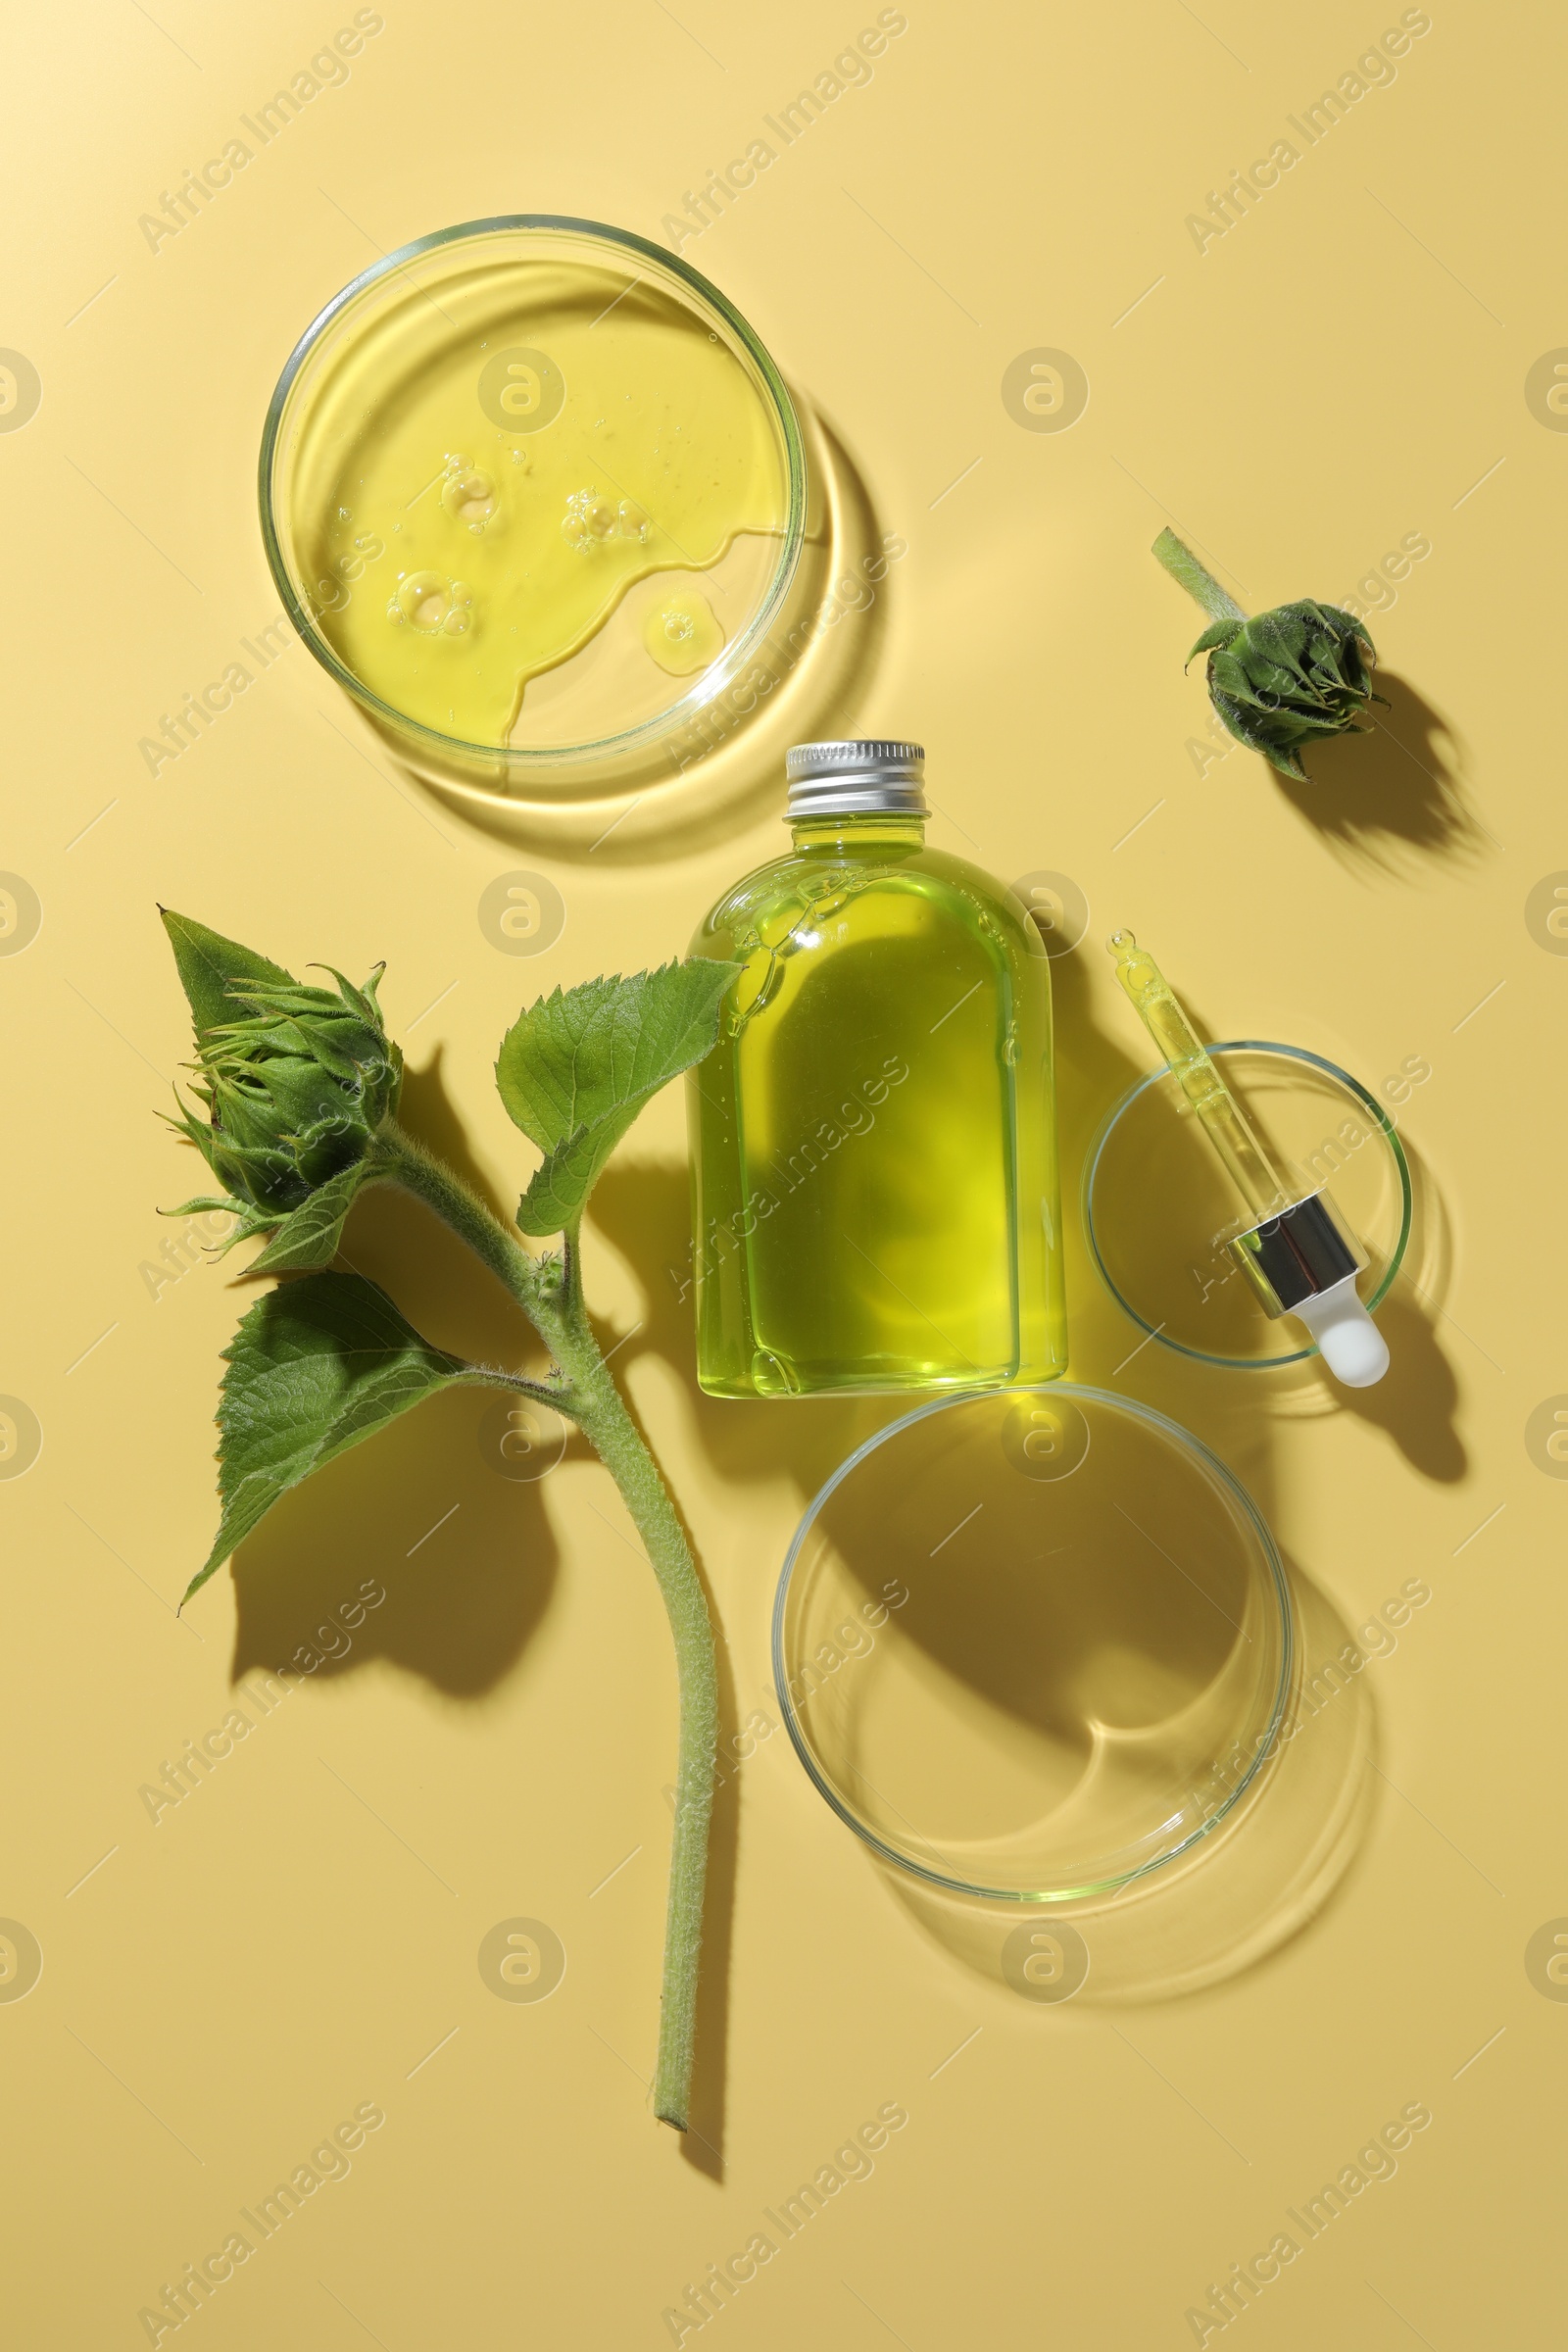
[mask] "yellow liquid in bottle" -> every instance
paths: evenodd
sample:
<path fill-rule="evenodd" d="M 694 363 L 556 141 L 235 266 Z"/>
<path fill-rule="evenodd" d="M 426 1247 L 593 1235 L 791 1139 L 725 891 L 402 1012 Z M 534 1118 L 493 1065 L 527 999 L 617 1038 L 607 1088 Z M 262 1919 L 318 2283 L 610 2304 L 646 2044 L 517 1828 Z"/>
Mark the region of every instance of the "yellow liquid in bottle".
<path fill-rule="evenodd" d="M 866 818 L 795 827 L 796 850 L 729 892 L 699 930 L 691 952 L 742 962 L 714 1051 L 689 1075 L 700 1382 L 710 1394 L 734 1396 L 931 1390 L 1051 1380 L 1066 1365 L 1052 1093 L 1051 1006 L 1047 956 L 1021 909 L 968 863 L 924 847 L 919 824 Z"/>
<path fill-rule="evenodd" d="M 346 668 L 393 710 L 438 732 L 479 746 L 592 741 L 665 710 L 748 623 L 775 571 L 788 507 L 786 461 L 774 416 L 739 356 L 664 289 L 593 265 L 533 260 L 490 269 L 478 293 L 441 288 L 447 331 L 424 295 L 415 334 L 380 323 L 344 351 L 304 426 L 310 510 L 296 520 L 304 570 L 320 587 L 318 623 Z"/>

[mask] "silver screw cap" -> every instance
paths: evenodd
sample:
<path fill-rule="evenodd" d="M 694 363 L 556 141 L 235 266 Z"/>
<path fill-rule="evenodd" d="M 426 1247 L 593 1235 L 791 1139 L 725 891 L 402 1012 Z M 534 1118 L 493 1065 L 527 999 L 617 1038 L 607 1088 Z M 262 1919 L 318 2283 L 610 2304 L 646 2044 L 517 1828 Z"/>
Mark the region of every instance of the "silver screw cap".
<path fill-rule="evenodd" d="M 883 739 L 849 739 L 795 746 L 786 753 L 786 772 L 789 786 L 788 816 L 793 820 L 820 815 L 894 813 L 928 815 L 923 790 L 924 748 L 912 742 Z"/>

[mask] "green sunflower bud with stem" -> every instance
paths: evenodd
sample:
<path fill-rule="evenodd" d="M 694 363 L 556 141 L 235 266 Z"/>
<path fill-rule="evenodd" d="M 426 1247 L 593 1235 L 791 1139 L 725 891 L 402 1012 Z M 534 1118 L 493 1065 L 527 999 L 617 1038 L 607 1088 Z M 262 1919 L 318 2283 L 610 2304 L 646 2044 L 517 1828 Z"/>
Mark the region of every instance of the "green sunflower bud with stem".
<path fill-rule="evenodd" d="M 336 991 L 298 983 L 287 971 L 184 918 L 161 909 L 196 1024 L 195 1109 L 183 1102 L 172 1124 L 199 1150 L 226 1195 L 184 1203 L 174 1214 L 220 1209 L 236 1218 L 225 1248 L 263 1231 L 277 1236 L 256 1264 L 263 1270 L 297 1269 L 328 1262 L 354 1194 L 369 1175 L 368 1160 L 375 1136 L 398 1109 L 403 1074 L 402 1054 L 386 1035 L 376 998 L 380 966 L 360 990 L 335 971 Z"/>
<path fill-rule="evenodd" d="M 1309 781 L 1298 755 L 1300 747 L 1329 736 L 1368 730 L 1355 723 L 1372 703 L 1387 704 L 1370 685 L 1377 653 L 1364 623 L 1342 608 L 1303 599 L 1250 618 L 1168 527 L 1152 544 L 1155 557 L 1210 616 L 1209 624 L 1192 647 L 1188 662 L 1206 652 L 1210 701 L 1229 732 L 1279 771 L 1298 781 Z"/>
<path fill-rule="evenodd" d="M 509 1227 L 466 1183 L 398 1125 L 403 1057 L 384 1032 L 373 976 L 364 987 L 316 988 L 184 916 L 163 912 L 196 1027 L 199 1114 L 184 1106 L 177 1124 L 228 1192 L 185 1206 L 232 1211 L 235 1234 L 271 1236 L 252 1268 L 300 1274 L 252 1305 L 227 1348 L 219 1413 L 220 1528 L 186 1599 L 225 1561 L 286 1491 L 432 1394 L 455 1385 L 499 1389 L 575 1421 L 616 1482 L 657 1577 L 674 1640 L 680 1698 L 679 1753 L 654 2107 L 659 2120 L 688 2129 L 699 1964 L 717 1732 L 715 1642 L 702 1584 L 673 1502 L 611 1375 L 587 1315 L 580 1271 L 580 1227 L 588 1195 L 612 1152 L 654 1093 L 711 1050 L 734 965 L 698 960 L 555 992 L 522 1012 L 503 1041 L 495 1074 L 506 1110 L 543 1155 Z M 328 1267 L 355 1193 L 368 1184 L 396 1184 L 443 1220 L 501 1283 L 549 1348 L 552 1368 L 540 1379 L 463 1360 L 428 1344 L 374 1283 Z M 559 1250 L 536 1255 L 519 1237 L 560 1237 Z"/>

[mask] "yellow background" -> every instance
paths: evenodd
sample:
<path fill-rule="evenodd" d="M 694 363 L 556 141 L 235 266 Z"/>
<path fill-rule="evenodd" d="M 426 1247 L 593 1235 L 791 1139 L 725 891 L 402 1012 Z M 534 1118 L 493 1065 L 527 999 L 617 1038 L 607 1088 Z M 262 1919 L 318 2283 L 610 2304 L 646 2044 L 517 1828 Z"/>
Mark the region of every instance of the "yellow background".
<path fill-rule="evenodd" d="M 468 1153 L 505 1203 L 527 1173 L 488 1071 L 502 1027 L 536 990 L 678 952 L 715 893 L 782 838 L 762 798 L 668 840 L 645 812 L 606 847 L 509 834 L 395 774 L 347 704 L 298 645 L 155 781 L 137 744 L 277 611 L 255 522 L 254 451 L 287 349 L 319 306 L 380 252 L 463 219 L 552 210 L 617 222 L 656 238 L 707 173 L 818 75 L 875 11 L 619 0 L 610 10 L 387 1 L 384 30 L 179 236 L 153 252 L 137 220 L 349 21 L 320 5 L 41 11 L 13 26 L 9 271 L 0 342 L 26 355 L 43 404 L 0 448 L 10 677 L 2 866 L 26 878 L 44 911 L 24 953 L 1 957 L 8 1144 L 1 1389 L 37 1414 L 44 1449 L 27 1476 L 0 1484 L 7 1796 L 0 1910 L 35 1936 L 44 1973 L 25 1999 L 1 2004 L 12 2333 L 18 2344 L 107 2347 L 361 2102 L 387 2115 L 343 2180 L 326 2185 L 178 2333 L 233 2349 L 507 2344 L 633 2346 L 670 2341 L 664 2310 L 886 2101 L 909 2123 L 707 2329 L 730 2344 L 1148 2346 L 1194 2340 L 1185 2313 L 1409 2101 L 1434 2119 L 1402 2157 L 1246 2314 L 1249 2341 L 1381 2351 L 1552 2342 L 1566 2010 L 1526 1974 L 1525 1952 L 1563 1912 L 1560 1533 L 1568 1494 L 1525 1431 L 1567 1385 L 1557 1316 L 1562 1123 L 1557 1011 L 1567 969 L 1525 900 L 1561 866 L 1560 506 L 1568 445 L 1526 404 L 1525 379 L 1567 339 L 1560 265 L 1560 25 L 1548 9 L 1437 1 L 1391 84 L 1375 88 L 1237 226 L 1200 253 L 1185 219 L 1357 60 L 1399 11 L 1348 1 L 979 10 L 909 0 L 907 29 L 730 211 L 688 247 L 841 438 L 883 527 L 908 540 L 829 718 L 923 739 L 945 815 L 932 837 L 1006 877 L 1048 867 L 1072 876 L 1092 906 L 1070 971 L 1057 968 L 1070 1189 L 1086 1131 L 1128 1073 L 1148 1063 L 1098 941 L 1129 921 L 1215 1034 L 1285 1037 L 1342 1058 L 1375 1087 L 1407 1056 L 1431 1064 L 1399 1115 L 1421 1166 L 1423 1286 L 1394 1298 L 1394 1369 L 1360 1401 L 1182 1365 L 1155 1347 L 1115 1374 L 1207 1437 L 1249 1481 L 1301 1576 L 1353 1627 L 1412 1576 L 1431 1585 L 1395 1653 L 1354 1690 L 1374 1759 L 1349 1866 L 1273 1947 L 1181 1999 L 1024 2001 L 917 1918 L 806 1783 L 781 1730 L 743 1765 L 722 1818 L 698 2141 L 683 2146 L 650 2120 L 674 1676 L 659 1603 L 607 1474 L 575 1453 L 537 1487 L 495 1478 L 477 1449 L 482 1397 L 427 1408 L 295 1499 L 177 1624 L 168 1605 L 204 1555 L 218 1355 L 248 1295 L 231 1262 L 195 1266 L 154 1298 L 159 1209 L 193 1188 L 156 1112 L 187 1048 L 185 1013 L 154 908 L 165 901 L 298 967 L 382 958 L 425 1134 Z M 688 1518 L 727 1642 L 733 1708 L 776 1714 L 765 1630 L 777 1566 L 808 1494 L 848 1448 L 833 1410 L 702 1402 L 693 1392 L 677 1089 L 623 1148 L 589 1241 L 589 1297 Z M 1316 759 L 1310 791 L 1290 792 L 1239 748 L 1198 773 L 1207 702 L 1183 678 L 1197 612 L 1158 569 L 1149 543 L 1167 519 L 1209 551 L 1252 609 L 1302 594 L 1341 597 L 1406 535 L 1432 550 L 1371 617 L 1384 665 L 1398 681 L 1388 733 Z M 358 1214 L 349 1247 L 434 1339 L 497 1356 L 520 1344 L 501 1301 L 417 1221 L 379 1198 Z M 231 1705 L 231 1676 L 277 1661 L 368 1577 L 387 1600 L 318 1674 L 156 1826 L 137 1789 Z M 477 923 L 481 893 L 518 866 L 552 876 L 567 908 L 564 935 L 532 962 L 498 954 Z M 499 1921 L 549 1923 L 567 1952 L 564 1981 L 538 2006 L 492 1997 L 475 1965 Z M 1019 353 L 1069 351 L 1088 372 L 1088 410 L 1069 431 L 1026 432 L 1003 405 L 1002 379 Z M 1071 1264 L 1075 1374 L 1106 1380 L 1138 1336 Z"/>

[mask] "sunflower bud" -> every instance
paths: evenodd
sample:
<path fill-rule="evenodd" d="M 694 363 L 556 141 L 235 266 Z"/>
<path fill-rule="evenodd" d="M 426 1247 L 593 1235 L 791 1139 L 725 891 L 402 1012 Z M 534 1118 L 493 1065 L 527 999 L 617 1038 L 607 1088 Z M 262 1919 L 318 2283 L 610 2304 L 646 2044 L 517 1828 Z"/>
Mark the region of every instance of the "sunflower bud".
<path fill-rule="evenodd" d="M 195 1021 L 198 1077 L 192 1091 L 205 1115 L 182 1102 L 176 1125 L 199 1150 L 230 1198 L 208 1205 L 228 1207 L 240 1217 L 234 1240 L 281 1225 L 326 1189 L 336 1215 L 331 1227 L 333 1242 L 378 1131 L 397 1112 L 403 1072 L 402 1054 L 386 1034 L 376 998 L 379 966 L 361 990 L 333 970 L 336 990 L 307 985 L 242 947 L 166 909 L 164 917 Z M 270 1263 L 318 1262 L 318 1258 L 270 1257 Z M 320 1219 L 310 1220 L 313 1236 L 320 1237 Z"/>
<path fill-rule="evenodd" d="M 1371 689 L 1376 651 L 1364 624 L 1345 610 L 1304 599 L 1250 618 L 1168 529 L 1155 541 L 1154 554 L 1213 617 L 1187 658 L 1206 653 L 1210 701 L 1229 732 L 1284 774 L 1306 781 L 1298 748 L 1326 736 L 1366 730 L 1355 723 L 1371 703 L 1385 701 Z"/>

